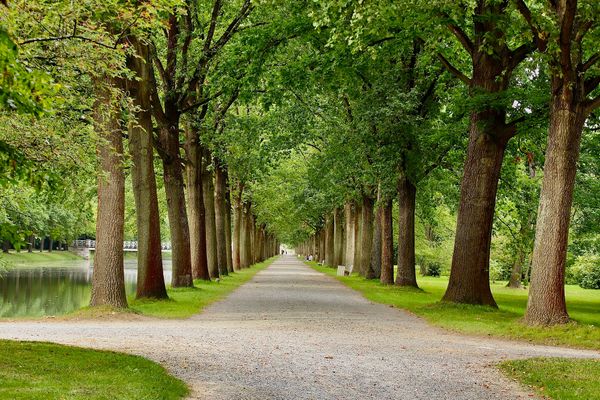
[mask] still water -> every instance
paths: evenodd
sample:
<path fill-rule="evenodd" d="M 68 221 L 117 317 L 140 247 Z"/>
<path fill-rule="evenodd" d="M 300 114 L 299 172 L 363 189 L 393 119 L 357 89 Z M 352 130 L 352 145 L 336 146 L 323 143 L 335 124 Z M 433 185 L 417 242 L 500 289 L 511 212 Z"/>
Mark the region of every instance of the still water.
<path fill-rule="evenodd" d="M 89 303 L 91 294 L 92 265 L 91 261 L 63 261 L 58 263 L 35 264 L 28 266 L 8 267 L 0 272 L 0 317 L 33 317 L 65 314 L 85 306 Z M 125 283 L 127 295 L 134 294 L 136 289 L 137 269 L 135 260 L 125 260 Z M 170 260 L 164 260 L 165 281 L 170 283 L 171 273 L 171 267 Z"/>

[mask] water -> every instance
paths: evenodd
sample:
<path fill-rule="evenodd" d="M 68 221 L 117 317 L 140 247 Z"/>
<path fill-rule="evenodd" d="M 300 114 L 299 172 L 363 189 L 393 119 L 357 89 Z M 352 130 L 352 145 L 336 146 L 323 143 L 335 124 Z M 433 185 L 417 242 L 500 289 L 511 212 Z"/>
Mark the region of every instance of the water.
<path fill-rule="evenodd" d="M 21 266 L 0 272 L 0 317 L 34 317 L 66 314 L 89 304 L 91 293 L 92 266 L 90 261 L 69 261 L 65 262 L 38 264 L 31 264 L 31 266 Z M 125 281 L 126 293 L 130 295 L 135 293 L 136 287 L 137 271 L 136 260 L 125 260 Z M 170 282 L 170 260 L 165 260 L 165 281 Z"/>

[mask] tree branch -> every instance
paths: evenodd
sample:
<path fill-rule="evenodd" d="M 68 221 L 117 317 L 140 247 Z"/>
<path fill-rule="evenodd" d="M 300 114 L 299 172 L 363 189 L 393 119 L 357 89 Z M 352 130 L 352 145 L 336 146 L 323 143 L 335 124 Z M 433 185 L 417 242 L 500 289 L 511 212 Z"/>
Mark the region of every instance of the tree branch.
<path fill-rule="evenodd" d="M 448 71 L 467 85 L 470 86 L 471 84 L 471 79 L 469 78 L 464 74 L 456 68 L 440 53 L 437 54 L 437 55 L 441 62 Z"/>

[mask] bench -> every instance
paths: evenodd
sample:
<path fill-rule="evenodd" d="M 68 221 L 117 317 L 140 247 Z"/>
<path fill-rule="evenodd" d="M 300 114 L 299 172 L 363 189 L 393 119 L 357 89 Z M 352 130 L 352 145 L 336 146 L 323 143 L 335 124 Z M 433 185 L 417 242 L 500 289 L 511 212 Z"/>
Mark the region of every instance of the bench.
<path fill-rule="evenodd" d="M 350 276 L 352 272 L 353 268 L 353 267 L 351 264 L 350 266 L 338 265 L 337 270 L 337 276 Z"/>

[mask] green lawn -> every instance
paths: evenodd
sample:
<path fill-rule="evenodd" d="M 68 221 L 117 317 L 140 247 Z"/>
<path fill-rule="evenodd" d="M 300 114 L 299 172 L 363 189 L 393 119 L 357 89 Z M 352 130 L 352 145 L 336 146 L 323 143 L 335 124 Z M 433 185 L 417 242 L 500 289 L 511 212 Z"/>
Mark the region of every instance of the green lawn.
<path fill-rule="evenodd" d="M 3 265 L 11 267 L 31 267 L 31 264 L 50 263 L 49 265 L 63 266 L 63 264 L 58 264 L 58 262 L 65 261 L 81 261 L 83 258 L 69 251 L 58 251 L 48 252 L 46 251 L 42 252 L 36 251 L 29 253 L 25 250 L 19 253 L 11 251 L 9 254 L 4 253 L 0 254 L 0 260 Z"/>
<path fill-rule="evenodd" d="M 588 400 L 600 400 L 600 360 L 575 360 L 551 358 L 537 358 L 533 359 L 508 361 L 500 364 L 500 368 L 508 375 L 524 384 L 532 387 L 540 394 L 554 399 L 567 400 L 583 399 Z"/>
<path fill-rule="evenodd" d="M 171 376 L 159 365 L 142 357 L 104 351 L 90 350 L 47 343 L 17 342 L 0 340 L 0 399 L 13 400 L 48 400 L 52 399 L 113 400 L 179 400 L 188 394 L 188 389 L 183 382 Z"/>
<path fill-rule="evenodd" d="M 135 312 L 149 316 L 163 318 L 186 318 L 198 313 L 208 305 L 224 298 L 235 289 L 248 281 L 258 272 L 264 269 L 274 261 L 274 257 L 263 262 L 221 278 L 219 282 L 213 281 L 209 282 L 198 280 L 194 282 L 195 288 L 168 288 L 169 300 L 138 300 L 130 299 L 130 308 Z"/>
<path fill-rule="evenodd" d="M 439 303 L 448 282 L 447 277 L 434 278 L 430 277 L 418 277 L 421 290 L 382 285 L 376 280 L 368 280 L 354 275 L 350 277 L 337 277 L 341 282 L 360 292 L 368 299 L 375 302 L 387 304 L 408 310 L 424 318 L 432 324 L 451 330 L 463 333 L 523 340 L 544 344 L 559 345 L 600 350 L 600 290 L 588 290 L 570 285 L 566 287 L 568 310 L 574 322 L 563 326 L 551 327 L 530 327 L 521 323 L 527 300 L 527 291 L 520 289 L 507 289 L 504 282 L 492 283 L 492 289 L 499 308 L 495 309 L 488 307 Z M 332 276 L 336 276 L 336 269 L 318 266 L 312 261 L 309 265 L 319 271 Z"/>

